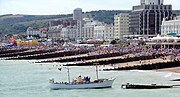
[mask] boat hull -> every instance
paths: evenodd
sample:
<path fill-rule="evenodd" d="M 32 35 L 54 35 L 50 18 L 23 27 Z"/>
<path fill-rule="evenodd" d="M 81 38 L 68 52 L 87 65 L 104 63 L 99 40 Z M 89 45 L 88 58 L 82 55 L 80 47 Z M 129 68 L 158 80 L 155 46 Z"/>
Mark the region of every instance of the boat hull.
<path fill-rule="evenodd" d="M 131 84 L 128 84 L 120 86 L 125 89 L 154 89 L 167 88 L 172 88 L 172 86 L 170 85 L 158 85 L 154 84 L 150 85 L 137 85 Z"/>
<path fill-rule="evenodd" d="M 96 82 L 85 83 L 77 84 L 79 83 L 74 84 L 76 83 L 72 84 L 73 83 L 70 84 L 66 83 L 68 84 L 56 83 L 50 83 L 50 88 L 54 90 L 61 89 L 94 89 L 107 88 L 111 88 L 113 83 L 114 79 L 110 79 L 112 80 L 102 81 L 104 82 L 100 82 L 94 83 Z"/>

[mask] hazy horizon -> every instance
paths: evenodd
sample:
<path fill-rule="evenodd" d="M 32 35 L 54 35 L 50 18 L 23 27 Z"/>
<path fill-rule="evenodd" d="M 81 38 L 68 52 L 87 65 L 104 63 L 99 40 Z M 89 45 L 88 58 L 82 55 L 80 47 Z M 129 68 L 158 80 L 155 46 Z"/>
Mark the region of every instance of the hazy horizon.
<path fill-rule="evenodd" d="M 121 0 L 103 0 L 103 2 L 99 0 L 93 0 L 89 1 L 83 0 L 65 0 L 67 1 L 59 0 L 50 0 L 52 1 L 44 0 L 31 0 L 27 1 L 23 0 L 0 0 L 0 15 L 10 14 L 14 14 L 33 15 L 51 15 L 68 14 L 72 14 L 74 9 L 77 8 L 82 8 L 83 12 L 95 11 L 102 10 L 132 10 L 132 6 L 141 4 L 140 3 L 140 0 L 128 0 L 125 2 L 124 2 Z M 179 5 L 178 5 L 180 2 L 179 0 L 164 0 L 164 4 L 172 4 L 173 8 L 173 10 L 179 10 Z"/>

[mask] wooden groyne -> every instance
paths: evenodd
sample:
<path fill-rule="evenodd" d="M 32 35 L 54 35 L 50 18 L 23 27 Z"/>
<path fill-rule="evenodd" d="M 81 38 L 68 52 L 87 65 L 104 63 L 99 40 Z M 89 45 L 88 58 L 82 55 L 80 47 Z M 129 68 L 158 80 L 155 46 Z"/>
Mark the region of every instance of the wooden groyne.
<path fill-rule="evenodd" d="M 180 65 L 180 61 L 169 61 L 165 62 L 160 62 L 154 63 L 150 64 L 152 63 L 139 65 L 128 66 L 124 66 L 115 68 L 107 69 L 102 69 L 105 71 L 120 70 L 149 70 L 162 69 L 166 68 L 179 67 Z"/>
<path fill-rule="evenodd" d="M 0 55 L 4 54 L 17 52 L 21 52 L 29 50 L 29 48 L 20 48 L 18 49 L 19 48 L 14 49 L 16 48 L 12 49 L 6 48 L 8 49 L 4 48 L 0 50 Z"/>
<path fill-rule="evenodd" d="M 41 49 L 43 50 L 39 49 L 41 50 L 34 49 L 30 49 L 26 51 L 19 51 L 21 52 L 16 51 L 12 53 L 0 54 L 0 58 L 4 58 L 8 59 L 15 58 L 18 56 L 24 56 L 37 54 L 41 54 L 50 52 L 54 52 L 58 50 L 56 49 L 45 49 L 47 50 Z M 60 50 L 62 49 L 57 49 Z"/>
<path fill-rule="evenodd" d="M 14 57 L 9 58 L 9 60 L 23 60 L 21 59 L 25 60 L 40 59 L 54 58 L 58 57 L 67 56 L 73 55 L 80 54 L 88 53 L 90 51 L 86 50 L 60 50 L 62 51 L 57 51 L 44 53 L 36 54 L 27 55 Z"/>
<path fill-rule="evenodd" d="M 98 59 L 89 60 L 77 61 L 73 63 L 65 64 L 67 66 L 91 66 L 95 63 L 99 63 L 101 65 L 106 65 L 120 63 L 126 62 L 137 61 L 142 60 L 153 59 L 158 58 L 162 56 L 165 56 L 161 54 L 157 55 L 147 56 L 131 57 L 125 57 L 119 56 L 115 57 L 111 57 Z"/>
<path fill-rule="evenodd" d="M 40 63 L 55 62 L 70 62 L 81 61 L 95 59 L 106 58 L 110 57 L 121 56 L 126 54 L 128 53 L 108 53 L 110 54 L 105 54 L 91 55 L 87 54 L 72 56 L 64 57 L 53 59 L 49 59 L 42 61 L 37 62 L 35 63 Z"/>

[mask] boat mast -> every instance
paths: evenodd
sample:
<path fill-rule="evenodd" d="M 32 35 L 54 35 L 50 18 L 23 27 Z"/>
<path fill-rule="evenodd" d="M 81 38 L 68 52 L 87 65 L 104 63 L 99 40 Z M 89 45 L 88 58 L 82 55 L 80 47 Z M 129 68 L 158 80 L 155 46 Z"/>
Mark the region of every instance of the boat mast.
<path fill-rule="evenodd" d="M 96 67 L 96 73 L 97 79 L 99 79 L 98 74 L 98 65 L 97 64 L 99 63 L 95 63 Z"/>
<path fill-rule="evenodd" d="M 68 72 L 67 70 L 68 74 L 68 80 L 70 84 L 70 76 L 69 65 L 67 68 Z"/>

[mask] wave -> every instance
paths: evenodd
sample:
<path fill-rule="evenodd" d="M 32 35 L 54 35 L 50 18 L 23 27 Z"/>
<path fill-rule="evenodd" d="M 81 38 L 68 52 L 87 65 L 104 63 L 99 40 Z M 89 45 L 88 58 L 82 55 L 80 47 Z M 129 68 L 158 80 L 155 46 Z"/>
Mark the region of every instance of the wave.
<path fill-rule="evenodd" d="M 151 72 L 151 71 L 139 70 L 129 70 L 132 72 Z"/>
<path fill-rule="evenodd" d="M 164 76 L 165 78 L 170 77 L 171 77 L 173 73 L 169 73 Z"/>

